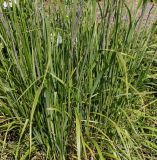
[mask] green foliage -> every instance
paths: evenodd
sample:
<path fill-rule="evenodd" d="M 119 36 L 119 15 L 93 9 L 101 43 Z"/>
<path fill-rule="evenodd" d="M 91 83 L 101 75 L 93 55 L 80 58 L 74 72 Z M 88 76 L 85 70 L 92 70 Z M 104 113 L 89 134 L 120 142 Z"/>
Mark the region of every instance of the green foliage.
<path fill-rule="evenodd" d="M 134 12 L 130 9 L 129 5 L 122 0 L 104 0 L 104 4 L 100 5 L 97 1 L 77 1 L 62 3 L 56 1 L 47 5 L 42 1 L 19 1 L 11 7 L 4 8 L 0 6 L 0 107 L 0 150 L 1 158 L 20 160 L 29 159 L 59 159 L 63 160 L 70 159 L 102 159 L 117 159 L 115 160 L 126 159 L 131 160 L 156 159 L 157 153 L 157 132 L 156 127 L 157 123 L 156 94 L 156 60 L 157 36 L 156 38 L 157 27 L 154 22 L 151 26 L 148 15 L 148 20 L 144 22 L 144 15 L 147 2 L 143 3 L 140 1 Z M 138 13 L 139 9 L 143 11 L 139 17 Z"/>

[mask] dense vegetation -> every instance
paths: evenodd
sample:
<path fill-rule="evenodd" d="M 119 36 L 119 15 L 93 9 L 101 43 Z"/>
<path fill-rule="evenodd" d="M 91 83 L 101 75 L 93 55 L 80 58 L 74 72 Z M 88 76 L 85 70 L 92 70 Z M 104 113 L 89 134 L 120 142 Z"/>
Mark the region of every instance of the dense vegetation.
<path fill-rule="evenodd" d="M 96 0 L 82 1 L 76 0 L 72 1 L 47 3 L 41 0 L 15 1 L 4 9 L 2 0 L 0 8 L 0 155 L 0 159 L 13 160 L 37 159 L 58 160 L 82 159 L 91 160 L 122 160 L 153 160 L 157 159 L 157 88 L 157 73 L 157 28 L 156 19 L 150 20 L 149 16 L 152 10 L 156 12 L 156 5 L 153 6 L 147 16 L 144 16 L 147 9 L 147 0 L 140 1 L 133 11 L 130 4 L 125 2 L 125 0 L 105 0 L 100 6 Z"/>

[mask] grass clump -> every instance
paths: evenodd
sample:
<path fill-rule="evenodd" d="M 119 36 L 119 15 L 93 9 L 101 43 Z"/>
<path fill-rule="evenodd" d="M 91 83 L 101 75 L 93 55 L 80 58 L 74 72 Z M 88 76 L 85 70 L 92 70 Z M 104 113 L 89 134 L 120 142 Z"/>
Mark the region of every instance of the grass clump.
<path fill-rule="evenodd" d="M 0 146 L 1 159 L 14 159 L 18 160 L 31 159 L 97 159 L 126 159 L 131 160 L 138 159 L 156 159 L 157 155 L 157 147 L 156 140 L 157 132 L 156 127 L 157 123 L 156 96 L 156 55 L 157 39 L 156 35 L 157 27 L 154 19 L 151 26 L 149 19 L 149 13 L 146 21 L 143 21 L 146 12 L 147 2 L 140 0 L 136 8 L 133 12 L 125 0 L 107 0 L 101 4 L 96 1 L 67 1 L 63 3 L 55 1 L 46 5 L 44 1 L 39 1 L 18 1 L 5 9 L 1 4 L 0 13 L 0 106 Z M 151 8 L 156 11 L 155 5 Z M 138 13 L 142 11 L 140 15 Z"/>

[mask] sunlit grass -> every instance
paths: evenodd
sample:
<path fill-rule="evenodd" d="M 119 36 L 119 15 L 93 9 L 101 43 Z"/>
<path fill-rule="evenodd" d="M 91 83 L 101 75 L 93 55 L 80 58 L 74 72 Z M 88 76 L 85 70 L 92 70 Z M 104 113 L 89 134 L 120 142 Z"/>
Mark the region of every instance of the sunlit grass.
<path fill-rule="evenodd" d="M 126 2 L 122 0 L 107 0 L 100 6 L 96 1 L 80 2 L 76 0 L 72 2 L 68 1 L 65 3 L 55 2 L 45 5 L 44 1 L 19 1 L 11 7 L 4 9 L 2 4 L 0 11 L 0 101 L 0 151 L 2 159 L 14 159 L 18 160 L 31 159 L 36 156 L 41 159 L 66 159 L 88 159 L 86 160 L 98 159 L 102 160 L 107 159 L 126 159 L 130 160 L 139 159 L 155 159 L 157 155 L 157 147 L 156 140 L 157 132 L 156 127 L 157 123 L 156 94 L 156 58 L 157 38 L 156 34 L 157 28 L 155 22 L 143 24 L 143 15 L 145 12 L 146 2 L 139 1 L 139 4 L 133 14 Z M 139 19 L 138 10 L 143 10 Z M 100 14 L 98 20 L 98 9 Z"/>

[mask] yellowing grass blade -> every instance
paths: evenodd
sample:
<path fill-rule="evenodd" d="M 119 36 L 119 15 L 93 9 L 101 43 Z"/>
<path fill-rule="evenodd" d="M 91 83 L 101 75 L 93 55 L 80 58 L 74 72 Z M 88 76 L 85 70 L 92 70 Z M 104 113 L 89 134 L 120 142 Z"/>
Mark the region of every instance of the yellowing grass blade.
<path fill-rule="evenodd" d="M 79 117 L 77 113 L 75 113 L 76 115 L 75 114 L 76 118 L 76 136 L 77 150 L 77 156 L 78 160 L 81 160 L 81 129 Z"/>

